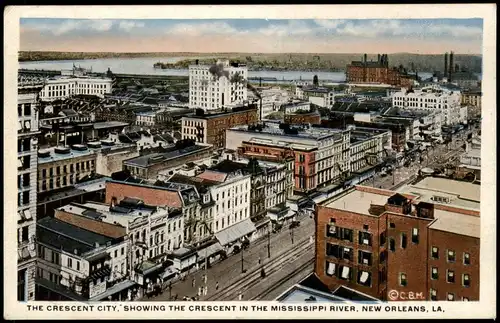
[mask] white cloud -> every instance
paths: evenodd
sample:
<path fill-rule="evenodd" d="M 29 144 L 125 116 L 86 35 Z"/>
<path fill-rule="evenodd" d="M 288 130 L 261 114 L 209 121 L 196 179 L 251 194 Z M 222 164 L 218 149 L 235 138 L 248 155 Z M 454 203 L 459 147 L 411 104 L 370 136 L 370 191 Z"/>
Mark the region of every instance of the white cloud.
<path fill-rule="evenodd" d="M 109 31 L 113 25 L 113 21 L 109 20 L 73 20 L 69 19 L 71 20 L 66 20 L 60 24 L 44 24 L 36 25 L 35 29 L 42 30 L 46 30 L 57 36 L 65 34 L 73 31 L 82 30 L 93 30 L 102 32 L 105 31 Z"/>
<path fill-rule="evenodd" d="M 143 22 L 129 21 L 120 21 L 118 25 L 118 28 L 128 32 L 132 30 L 137 28 L 141 28 L 145 27 L 145 24 Z"/>
<path fill-rule="evenodd" d="M 333 20 L 321 19 L 317 19 L 313 21 L 319 26 L 323 28 L 330 29 L 335 29 L 339 26 L 347 22 L 344 20 Z"/>
<path fill-rule="evenodd" d="M 482 29 L 477 27 L 471 27 L 462 25 L 442 24 L 444 23 L 420 25 L 413 23 L 404 22 L 397 20 L 374 20 L 363 22 L 364 21 L 348 22 L 343 26 L 335 30 L 335 34 L 345 36 L 366 37 L 371 38 L 383 36 L 394 36 L 430 38 L 448 35 L 459 38 L 481 37 L 482 33 Z"/>
<path fill-rule="evenodd" d="M 225 22 L 214 22 L 212 23 L 203 23 L 193 24 L 181 23 L 174 25 L 166 30 L 167 34 L 182 35 L 193 36 L 197 36 L 209 34 L 235 34 L 241 32 Z"/>
<path fill-rule="evenodd" d="M 283 24 L 271 25 L 257 30 L 257 32 L 266 36 L 281 37 L 301 35 L 306 35 L 311 33 L 315 30 L 304 22 L 297 20 L 290 20 L 287 24 Z"/>

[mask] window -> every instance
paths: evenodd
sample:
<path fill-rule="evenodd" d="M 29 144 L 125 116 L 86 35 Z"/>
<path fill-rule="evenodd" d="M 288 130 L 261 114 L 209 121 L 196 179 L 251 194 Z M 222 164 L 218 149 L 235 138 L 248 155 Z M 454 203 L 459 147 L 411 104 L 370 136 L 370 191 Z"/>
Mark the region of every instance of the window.
<path fill-rule="evenodd" d="M 438 247 L 434 247 L 434 245 L 431 250 L 431 254 L 432 258 L 437 259 L 439 259 L 439 251 Z"/>
<path fill-rule="evenodd" d="M 115 250 L 114 253 L 114 254 L 115 259 L 118 255 L 118 250 Z"/>
<path fill-rule="evenodd" d="M 358 235 L 359 240 L 359 244 L 366 245 L 372 246 L 371 245 L 371 234 L 367 232 L 362 232 L 360 231 Z"/>
<path fill-rule="evenodd" d="M 370 266 L 372 263 L 372 255 L 371 253 L 359 250 L 358 253 L 358 263 L 361 264 Z"/>
<path fill-rule="evenodd" d="M 380 245 L 385 245 L 386 241 L 386 233 L 384 232 L 383 231 L 380 235 Z"/>
<path fill-rule="evenodd" d="M 404 249 L 407 247 L 407 235 L 405 233 L 401 233 L 401 248 Z"/>
<path fill-rule="evenodd" d="M 454 283 L 455 281 L 455 276 L 454 271 L 450 270 L 447 270 L 447 282 L 450 283 Z"/>
<path fill-rule="evenodd" d="M 430 289 L 430 300 L 432 301 L 436 301 L 437 299 L 437 291 L 434 289 Z"/>
<path fill-rule="evenodd" d="M 67 265 L 68 263 L 68 267 L 72 268 L 72 258 L 68 258 Z"/>
<path fill-rule="evenodd" d="M 357 280 L 358 284 L 365 286 L 371 286 L 371 273 L 366 271 L 360 271 L 362 270 L 358 271 L 358 275 Z"/>
<path fill-rule="evenodd" d="M 395 228 L 395 224 L 391 222 L 390 221 L 389 227 L 391 228 Z"/>
<path fill-rule="evenodd" d="M 433 267 L 432 269 L 431 267 L 431 279 L 436 280 L 438 279 L 438 269 L 437 267 Z"/>
<path fill-rule="evenodd" d="M 382 264 L 386 261 L 387 257 L 387 251 L 382 251 L 379 256 L 380 264 Z"/>
<path fill-rule="evenodd" d="M 121 255 L 124 255 L 124 247 L 122 247 L 121 250 Z"/>
<path fill-rule="evenodd" d="M 390 251 L 395 252 L 395 240 L 392 238 L 390 238 L 389 241 L 389 247 Z"/>
<path fill-rule="evenodd" d="M 401 286 L 407 286 L 407 278 L 406 274 L 402 273 L 400 273 L 399 282 Z"/>
<path fill-rule="evenodd" d="M 338 278 L 345 280 L 351 280 L 352 276 L 352 272 L 350 267 L 346 266 L 339 266 L 340 271 L 339 269 L 340 277 Z"/>
<path fill-rule="evenodd" d="M 329 276 L 334 276 L 336 273 L 336 263 L 326 262 L 326 274 Z"/>
<path fill-rule="evenodd" d="M 419 232 L 418 228 L 413 228 L 412 231 L 412 242 L 416 244 L 420 243 L 419 242 Z"/>
<path fill-rule="evenodd" d="M 80 268 L 80 263 L 78 260 L 76 263 L 76 270 L 78 270 L 79 272 Z"/>
<path fill-rule="evenodd" d="M 462 285 L 465 287 L 470 287 L 470 275 L 468 274 L 463 274 L 462 277 Z"/>
<path fill-rule="evenodd" d="M 447 258 L 448 262 L 455 262 L 455 251 L 451 250 L 448 250 L 447 254 Z"/>
<path fill-rule="evenodd" d="M 455 299 L 455 295 L 452 293 L 447 293 L 447 300 L 450 301 L 454 301 Z"/>
<path fill-rule="evenodd" d="M 470 265 L 470 254 L 468 253 L 464 253 L 463 257 L 463 261 L 464 265 Z"/>
<path fill-rule="evenodd" d="M 330 219 L 330 223 L 328 224 L 327 225 L 327 236 L 330 237 L 336 237 L 337 233 L 337 232 L 335 224 L 335 219 Z"/>

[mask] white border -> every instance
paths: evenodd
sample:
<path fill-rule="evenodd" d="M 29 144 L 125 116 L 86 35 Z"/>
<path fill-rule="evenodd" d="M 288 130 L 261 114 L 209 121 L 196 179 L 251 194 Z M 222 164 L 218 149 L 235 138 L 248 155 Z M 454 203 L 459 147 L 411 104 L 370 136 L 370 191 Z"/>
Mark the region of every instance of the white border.
<path fill-rule="evenodd" d="M 4 318 L 9 319 L 44 319 L 142 318 L 309 318 L 447 318 L 495 318 L 496 298 L 496 212 L 496 74 L 496 4 L 441 4 L 413 5 L 377 5 L 253 6 L 68 6 L 44 6 L 6 7 L 4 14 L 4 64 L 5 68 L 4 131 L 5 156 L 4 181 L 4 265 Z M 128 312 L 120 311 L 66 312 L 28 311 L 27 306 L 16 301 L 17 248 L 15 231 L 17 210 L 15 193 L 16 173 L 10 170 L 16 169 L 16 137 L 17 57 L 19 46 L 19 18 L 96 18 L 121 19 L 158 18 L 185 19 L 246 18 L 289 19 L 399 18 L 483 18 L 483 62 L 482 103 L 483 109 L 482 132 L 482 164 L 481 207 L 480 302 L 447 302 L 443 303 L 427 302 L 389 304 L 389 306 L 425 306 L 429 312 L 406 312 L 401 310 L 377 313 L 361 311 L 361 305 L 356 306 L 360 312 L 300 312 L 296 311 L 276 312 L 251 311 L 221 312 L 189 312 L 188 306 L 202 303 L 173 303 L 141 302 L 134 305 L 185 305 L 187 310 L 174 312 L 167 310 L 168 314 L 159 312 Z M 264 305 L 271 306 L 272 302 L 245 302 L 244 305 Z M 440 305 L 445 311 L 441 313 L 432 312 L 432 306 Z M 132 303 L 98 303 L 102 305 L 132 305 Z M 75 304 L 70 302 L 57 302 L 58 305 Z M 223 304 L 242 305 L 240 301 Z M 36 302 L 45 306 L 54 303 Z"/>

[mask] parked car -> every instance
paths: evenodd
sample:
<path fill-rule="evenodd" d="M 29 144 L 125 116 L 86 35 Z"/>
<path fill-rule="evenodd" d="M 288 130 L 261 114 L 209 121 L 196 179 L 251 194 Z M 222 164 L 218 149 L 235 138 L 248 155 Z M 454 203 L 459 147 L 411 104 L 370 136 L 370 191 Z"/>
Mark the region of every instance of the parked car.
<path fill-rule="evenodd" d="M 236 244 L 233 248 L 233 254 L 238 254 L 241 250 L 241 248 L 237 245 Z"/>

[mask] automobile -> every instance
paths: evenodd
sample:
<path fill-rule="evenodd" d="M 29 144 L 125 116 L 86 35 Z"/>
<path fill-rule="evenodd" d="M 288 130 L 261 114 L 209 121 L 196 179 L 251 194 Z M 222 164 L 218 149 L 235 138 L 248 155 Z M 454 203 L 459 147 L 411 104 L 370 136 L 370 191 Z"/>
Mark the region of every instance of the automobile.
<path fill-rule="evenodd" d="M 237 245 L 236 244 L 233 248 L 233 254 L 238 254 L 241 250 L 241 248 Z"/>
<path fill-rule="evenodd" d="M 290 224 L 289 229 L 292 229 L 300 226 L 300 221 L 294 221 Z"/>

